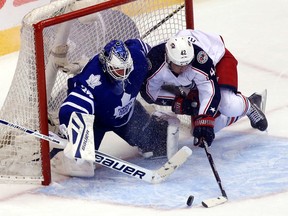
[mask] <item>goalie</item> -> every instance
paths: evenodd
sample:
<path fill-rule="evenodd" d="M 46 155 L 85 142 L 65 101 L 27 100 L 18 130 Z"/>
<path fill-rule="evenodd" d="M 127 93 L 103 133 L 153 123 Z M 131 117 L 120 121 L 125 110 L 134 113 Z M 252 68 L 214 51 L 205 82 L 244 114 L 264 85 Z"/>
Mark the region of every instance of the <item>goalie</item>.
<path fill-rule="evenodd" d="M 119 40 L 114 40 L 108 43 L 101 52 L 91 59 L 85 66 L 80 73 L 68 80 L 68 96 L 60 107 L 59 116 L 60 125 L 59 128 L 61 132 L 68 140 L 74 144 L 78 136 L 84 136 L 84 140 L 86 134 L 77 134 L 77 127 L 80 125 L 72 118 L 75 116 L 80 119 L 84 127 L 91 125 L 93 132 L 95 149 L 98 150 L 106 132 L 110 131 L 114 132 L 126 141 L 129 145 L 138 147 L 145 158 L 164 156 L 171 157 L 178 149 L 178 134 L 180 121 L 174 116 L 170 116 L 159 112 L 151 116 L 136 99 L 142 84 L 148 73 L 148 63 L 146 56 L 150 48 L 149 45 L 138 39 L 130 39 L 124 42 Z M 63 158 L 57 160 L 62 162 L 62 174 L 74 176 L 94 176 L 94 171 L 93 163 L 88 161 L 78 164 L 75 160 L 69 159 L 61 152 Z"/>

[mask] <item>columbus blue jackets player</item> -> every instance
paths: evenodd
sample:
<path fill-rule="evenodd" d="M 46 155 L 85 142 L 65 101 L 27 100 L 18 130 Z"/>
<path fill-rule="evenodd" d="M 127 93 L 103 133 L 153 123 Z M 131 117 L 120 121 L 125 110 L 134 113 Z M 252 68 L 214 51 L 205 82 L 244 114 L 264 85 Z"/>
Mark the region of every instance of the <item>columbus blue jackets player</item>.
<path fill-rule="evenodd" d="M 222 37 L 218 35 L 207 33 L 197 30 L 182 30 L 176 36 L 172 37 L 166 42 L 152 48 L 149 53 L 148 56 L 153 66 L 149 72 L 148 78 L 143 86 L 141 93 L 142 97 L 149 103 L 156 103 L 162 105 L 170 105 L 175 113 L 192 115 L 194 130 L 193 128 L 192 135 L 200 140 L 205 139 L 209 147 L 215 137 L 214 133 L 238 120 L 240 118 L 246 115 L 249 117 L 252 127 L 264 131 L 268 125 L 266 117 L 260 108 L 261 100 L 261 95 L 254 94 L 248 98 L 244 96 L 238 91 L 237 72 L 237 61 L 234 57 L 225 47 Z M 171 90 L 171 86 L 177 87 L 180 92 L 190 92 L 187 99 L 184 94 L 177 94 Z M 203 142 L 198 142 L 194 144 L 203 147 Z M 190 95 L 192 95 L 193 100 L 189 99 Z M 199 98 L 197 97 L 199 91 Z"/>
<path fill-rule="evenodd" d="M 158 117 L 150 115 L 136 99 L 142 84 L 147 75 L 148 69 L 148 63 L 146 55 L 150 48 L 147 44 L 138 39 L 131 39 L 124 42 L 118 40 L 114 40 L 108 43 L 101 52 L 90 60 L 79 74 L 68 80 L 68 95 L 61 107 L 59 112 L 60 130 L 66 135 L 70 118 L 73 112 L 95 115 L 93 128 L 94 136 L 95 149 L 99 149 L 102 140 L 106 132 L 113 131 L 131 145 L 136 146 L 143 152 L 145 156 L 161 156 L 166 155 L 166 144 L 168 123 Z M 113 148 L 113 143 L 110 147 Z"/>

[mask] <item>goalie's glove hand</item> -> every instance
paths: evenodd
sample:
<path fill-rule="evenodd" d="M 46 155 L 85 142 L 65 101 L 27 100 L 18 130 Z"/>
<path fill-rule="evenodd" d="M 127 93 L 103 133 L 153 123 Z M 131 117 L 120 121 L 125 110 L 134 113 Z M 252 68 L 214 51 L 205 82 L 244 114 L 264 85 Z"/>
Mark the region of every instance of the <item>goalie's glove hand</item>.
<path fill-rule="evenodd" d="M 194 120 L 194 125 L 193 136 L 199 140 L 193 145 L 204 148 L 204 144 L 203 140 L 205 140 L 208 146 L 211 146 L 212 142 L 213 141 L 215 137 L 214 130 L 214 125 L 215 121 L 214 117 L 207 115 L 198 115 Z"/>
<path fill-rule="evenodd" d="M 190 99 L 179 96 L 177 97 L 175 97 L 174 101 L 172 103 L 172 111 L 176 114 L 182 114 L 191 115 L 193 116 L 198 114 L 198 103 Z"/>

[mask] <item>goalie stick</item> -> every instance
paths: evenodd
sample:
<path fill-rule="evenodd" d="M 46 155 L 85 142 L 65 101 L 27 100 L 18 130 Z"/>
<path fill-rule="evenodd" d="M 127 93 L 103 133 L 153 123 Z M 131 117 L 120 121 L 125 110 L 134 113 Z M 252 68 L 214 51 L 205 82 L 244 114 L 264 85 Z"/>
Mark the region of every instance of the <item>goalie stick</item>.
<path fill-rule="evenodd" d="M 95 162 L 99 164 L 114 170 L 122 173 L 139 179 L 154 184 L 159 183 L 165 180 L 178 168 L 185 162 L 186 162 L 189 157 L 192 153 L 192 150 L 186 146 L 184 146 L 169 160 L 161 167 L 157 170 L 150 170 L 128 162 L 99 151 L 95 149 Z M 40 133 L 12 123 L 8 122 L 4 120 L 0 119 L 0 123 L 13 128 L 18 129 L 24 132 L 29 135 L 54 143 L 56 147 L 63 149 L 67 146 L 67 140 L 63 139 L 59 137 L 55 138 L 56 135 L 49 132 L 49 136 Z"/>

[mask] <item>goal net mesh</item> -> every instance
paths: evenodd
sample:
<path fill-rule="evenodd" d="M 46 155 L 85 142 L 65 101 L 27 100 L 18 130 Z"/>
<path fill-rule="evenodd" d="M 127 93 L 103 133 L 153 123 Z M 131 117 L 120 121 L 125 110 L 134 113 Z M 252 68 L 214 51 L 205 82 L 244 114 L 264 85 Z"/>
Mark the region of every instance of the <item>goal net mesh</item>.
<path fill-rule="evenodd" d="M 148 0 L 128 1 L 124 4 L 119 5 L 119 1 L 81 0 L 58 0 L 39 8 L 35 9 L 25 16 L 22 22 L 21 35 L 21 46 L 15 74 L 8 94 L 0 113 L 0 119 L 13 123 L 32 130 L 40 131 L 40 124 L 49 124 L 39 117 L 42 112 L 47 113 L 51 122 L 57 125 L 59 107 L 66 96 L 66 82 L 70 75 L 57 68 L 51 54 L 56 47 L 63 45 L 68 46 L 67 61 L 62 63 L 66 65 L 76 65 L 87 60 L 99 52 L 107 42 L 113 39 L 126 40 L 132 38 L 141 38 L 152 46 L 164 41 L 181 29 L 186 28 L 184 0 Z M 0 181 L 7 181 L 43 182 L 43 160 L 41 156 L 41 143 L 39 139 L 25 133 L 21 130 L 4 125 L 0 125 Z M 53 18 L 56 24 L 44 28 L 42 34 L 46 83 L 38 82 L 39 76 L 37 69 L 39 65 L 36 60 L 35 27 L 37 23 Z M 116 2 L 116 6 L 110 7 L 100 11 L 59 23 L 57 17 L 66 14 L 101 3 L 102 4 L 108 2 Z M 39 104 L 43 99 L 47 106 L 47 110 L 42 109 Z M 41 88 L 46 88 L 46 96 L 38 93 Z M 54 130 L 53 126 L 48 130 Z M 181 121 L 185 123 L 186 119 Z"/>

